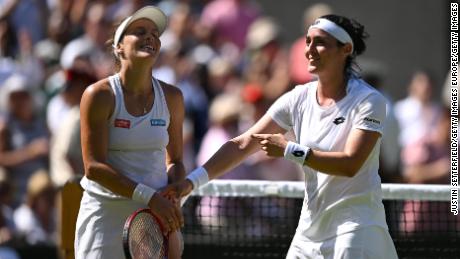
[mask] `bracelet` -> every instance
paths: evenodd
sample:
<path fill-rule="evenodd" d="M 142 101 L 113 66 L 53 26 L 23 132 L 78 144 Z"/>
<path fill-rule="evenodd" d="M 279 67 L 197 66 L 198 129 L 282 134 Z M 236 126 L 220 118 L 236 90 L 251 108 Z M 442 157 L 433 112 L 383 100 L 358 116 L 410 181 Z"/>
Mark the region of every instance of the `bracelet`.
<path fill-rule="evenodd" d="M 132 194 L 132 200 L 140 202 L 144 204 L 148 205 L 152 197 L 156 192 L 156 190 L 152 188 L 141 183 L 138 183 Z"/>
<path fill-rule="evenodd" d="M 297 143 L 290 141 L 289 141 L 284 151 L 284 157 L 287 159 L 297 163 L 303 166 L 304 163 L 306 159 L 307 159 L 311 152 L 311 148 L 307 147 L 308 146 L 303 146 Z"/>
<path fill-rule="evenodd" d="M 204 185 L 209 182 L 209 178 L 208 173 L 204 167 L 198 167 L 189 174 L 186 178 L 187 179 L 191 181 L 193 185 L 193 189 L 197 189 L 203 185 Z"/>

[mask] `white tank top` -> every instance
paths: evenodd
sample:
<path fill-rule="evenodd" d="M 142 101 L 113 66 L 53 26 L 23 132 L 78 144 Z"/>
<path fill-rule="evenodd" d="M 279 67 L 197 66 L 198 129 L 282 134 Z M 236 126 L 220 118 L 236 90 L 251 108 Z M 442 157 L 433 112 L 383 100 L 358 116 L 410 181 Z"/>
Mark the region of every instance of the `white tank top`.
<path fill-rule="evenodd" d="M 128 113 L 125 107 L 122 88 L 119 73 L 109 77 L 109 82 L 115 97 L 115 106 L 114 111 L 109 121 L 108 164 L 112 166 L 116 171 L 123 174 L 136 182 L 158 189 L 167 185 L 167 179 L 165 157 L 166 147 L 169 141 L 168 128 L 170 121 L 170 115 L 162 88 L 156 79 L 152 77 L 152 82 L 154 94 L 154 101 L 152 109 L 146 114 L 141 116 L 134 116 Z M 108 189 L 93 181 L 83 177 L 81 184 L 86 191 L 107 197 L 122 198 L 122 196 L 113 193 Z"/>

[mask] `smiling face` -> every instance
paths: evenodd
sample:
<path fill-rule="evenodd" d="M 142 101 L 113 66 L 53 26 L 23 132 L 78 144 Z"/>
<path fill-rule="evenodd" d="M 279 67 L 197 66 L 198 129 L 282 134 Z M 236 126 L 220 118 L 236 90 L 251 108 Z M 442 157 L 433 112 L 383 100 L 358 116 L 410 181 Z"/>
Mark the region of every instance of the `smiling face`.
<path fill-rule="evenodd" d="M 350 55 L 352 50 L 351 44 L 341 45 L 334 37 L 322 30 L 317 28 L 310 28 L 306 37 L 306 43 L 305 54 L 309 65 L 308 70 L 310 73 L 318 75 L 324 72 L 331 72 L 335 70 L 343 71 L 345 65 L 345 61 L 348 55 Z"/>
<path fill-rule="evenodd" d="M 151 21 L 147 19 L 140 19 L 131 23 L 127 28 L 122 39 L 119 44 L 116 51 L 122 59 L 133 60 L 148 60 L 154 62 L 158 55 L 160 50 L 161 44 L 159 37 L 160 34 L 158 30 L 156 25 Z"/>

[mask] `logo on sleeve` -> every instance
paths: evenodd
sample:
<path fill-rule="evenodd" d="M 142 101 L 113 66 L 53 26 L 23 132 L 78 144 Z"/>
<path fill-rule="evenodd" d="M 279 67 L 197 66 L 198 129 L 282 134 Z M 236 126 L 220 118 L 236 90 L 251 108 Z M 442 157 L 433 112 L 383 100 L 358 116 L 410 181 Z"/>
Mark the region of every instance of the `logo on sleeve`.
<path fill-rule="evenodd" d="M 334 119 L 333 123 L 337 125 L 338 125 L 344 122 L 345 120 L 345 118 L 343 117 L 337 117 L 339 118 Z"/>
<path fill-rule="evenodd" d="M 114 127 L 119 128 L 124 128 L 129 129 L 130 127 L 130 120 L 120 119 L 115 119 L 114 123 Z"/>
<path fill-rule="evenodd" d="M 151 126 L 166 126 L 166 121 L 162 119 L 152 119 L 150 120 Z"/>
<path fill-rule="evenodd" d="M 366 117 L 365 116 L 364 121 L 372 123 L 379 125 L 382 123 L 378 120 L 373 118 Z"/>

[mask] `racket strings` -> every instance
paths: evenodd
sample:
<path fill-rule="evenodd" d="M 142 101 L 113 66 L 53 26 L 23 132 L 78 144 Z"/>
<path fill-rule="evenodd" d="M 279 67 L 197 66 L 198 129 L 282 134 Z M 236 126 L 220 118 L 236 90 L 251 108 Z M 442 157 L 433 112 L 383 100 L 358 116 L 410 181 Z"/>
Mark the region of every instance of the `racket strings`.
<path fill-rule="evenodd" d="M 133 258 L 138 259 L 162 259 L 166 257 L 166 252 L 164 240 L 162 232 L 159 226 L 151 215 L 146 213 L 141 213 L 135 218 L 131 224 L 129 236 L 129 245 L 131 254 Z"/>

